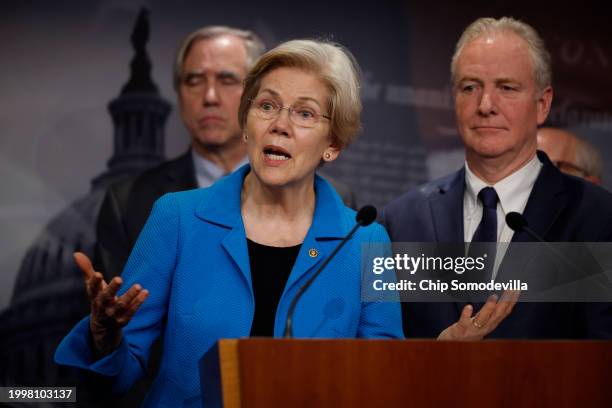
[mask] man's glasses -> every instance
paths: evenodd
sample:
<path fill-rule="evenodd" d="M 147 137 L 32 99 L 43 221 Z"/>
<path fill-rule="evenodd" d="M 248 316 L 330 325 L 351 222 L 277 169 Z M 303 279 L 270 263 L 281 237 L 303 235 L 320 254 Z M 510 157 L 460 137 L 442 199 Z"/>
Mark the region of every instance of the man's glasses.
<path fill-rule="evenodd" d="M 269 99 L 265 99 L 264 98 L 251 100 L 251 109 L 258 118 L 265 120 L 272 120 L 278 118 L 282 110 L 287 110 L 289 115 L 291 122 L 297 126 L 305 128 L 313 128 L 323 119 L 331 120 L 331 117 L 318 112 L 311 107 L 304 105 L 291 106 L 285 107 Z"/>

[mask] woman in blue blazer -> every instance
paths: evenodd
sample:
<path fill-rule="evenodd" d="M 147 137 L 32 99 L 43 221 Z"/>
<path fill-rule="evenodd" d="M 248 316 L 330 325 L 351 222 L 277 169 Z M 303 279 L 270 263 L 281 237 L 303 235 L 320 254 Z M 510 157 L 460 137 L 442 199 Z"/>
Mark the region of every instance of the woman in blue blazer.
<path fill-rule="evenodd" d="M 282 336 L 288 307 L 299 288 L 306 282 L 354 225 L 355 213 L 344 205 L 332 187 L 315 172 L 324 163 L 333 161 L 354 138 L 360 126 L 361 103 L 359 97 L 358 67 L 349 52 L 338 45 L 301 39 L 284 43 L 264 55 L 246 76 L 239 114 L 250 163 L 208 188 L 168 194 L 157 201 L 121 276 L 106 284 L 82 253 L 75 256 L 84 272 L 92 307 L 91 316 L 79 322 L 56 350 L 56 361 L 112 377 L 115 391 L 124 393 L 143 374 L 152 342 L 163 333 L 164 339 L 163 361 L 145 406 L 202 406 L 198 361 L 219 339 L 253 335 Z M 361 251 L 370 243 L 388 242 L 388 235 L 379 224 L 359 229 L 303 295 L 295 310 L 293 330 L 295 337 L 346 337 L 387 338 L 402 337 L 399 303 L 391 302 L 362 302 Z"/>

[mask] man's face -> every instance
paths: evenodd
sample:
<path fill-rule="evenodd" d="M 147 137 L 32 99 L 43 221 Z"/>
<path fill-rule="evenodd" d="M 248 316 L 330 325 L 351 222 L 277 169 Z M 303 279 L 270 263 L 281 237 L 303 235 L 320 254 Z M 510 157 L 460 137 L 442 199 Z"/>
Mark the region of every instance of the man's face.
<path fill-rule="evenodd" d="M 193 147 L 198 151 L 221 148 L 231 144 L 240 142 L 241 132 L 238 122 L 237 113 L 243 89 L 242 82 L 246 74 L 246 62 L 247 56 L 243 41 L 238 37 L 230 35 L 225 35 L 214 38 L 198 40 L 193 43 L 184 61 L 182 74 L 178 91 L 181 117 L 191 135 Z"/>
<path fill-rule="evenodd" d="M 532 61 L 526 43 L 518 36 L 508 33 L 484 34 L 466 44 L 457 61 L 454 89 L 456 116 L 459 130 L 466 148 L 466 158 L 474 162 L 492 159 L 499 159 L 506 165 L 525 162 L 535 154 L 537 126 L 544 122 L 548 114 L 552 98 L 552 90 L 549 86 L 542 92 L 537 89 L 533 74 Z"/>

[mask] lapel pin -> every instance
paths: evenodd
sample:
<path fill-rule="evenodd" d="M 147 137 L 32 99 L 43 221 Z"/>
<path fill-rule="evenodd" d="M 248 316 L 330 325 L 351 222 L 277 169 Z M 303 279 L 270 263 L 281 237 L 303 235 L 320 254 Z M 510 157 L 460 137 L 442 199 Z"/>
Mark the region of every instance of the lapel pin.
<path fill-rule="evenodd" d="M 315 249 L 313 248 L 309 250 L 309 256 L 313 258 L 317 257 L 318 255 L 318 251 Z"/>

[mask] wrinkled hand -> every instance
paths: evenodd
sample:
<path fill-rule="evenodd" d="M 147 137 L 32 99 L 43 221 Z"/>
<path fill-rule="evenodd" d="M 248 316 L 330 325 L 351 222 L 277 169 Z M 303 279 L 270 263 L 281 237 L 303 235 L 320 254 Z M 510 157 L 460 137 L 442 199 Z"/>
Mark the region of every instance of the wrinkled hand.
<path fill-rule="evenodd" d="M 481 340 L 490 333 L 510 314 L 520 295 L 520 291 L 513 291 L 509 290 L 504 292 L 499 300 L 496 295 L 492 295 L 488 298 L 486 303 L 476 315 L 472 316 L 474 306 L 470 305 L 465 306 L 458 321 L 441 332 L 437 339 L 442 340 Z"/>
<path fill-rule="evenodd" d="M 130 289 L 121 296 L 116 295 L 122 283 L 121 277 L 114 277 L 108 284 L 104 281 L 102 273 L 95 271 L 89 258 L 84 253 L 76 252 L 72 255 L 83 274 L 91 308 L 90 329 L 95 349 L 99 356 L 103 356 L 109 354 L 117 348 L 121 342 L 122 336 L 122 327 L 127 324 L 148 296 L 148 291 L 135 283 Z"/>

